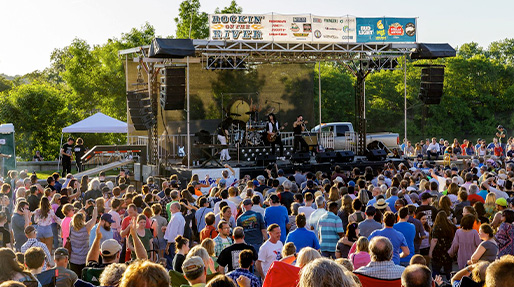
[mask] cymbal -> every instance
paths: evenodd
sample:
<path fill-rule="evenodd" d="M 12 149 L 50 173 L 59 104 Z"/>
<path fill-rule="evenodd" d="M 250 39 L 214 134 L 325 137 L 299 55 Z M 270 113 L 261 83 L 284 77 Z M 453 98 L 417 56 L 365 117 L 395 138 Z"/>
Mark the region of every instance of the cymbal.
<path fill-rule="evenodd" d="M 248 112 L 244 113 L 248 115 L 257 114 L 257 111 L 250 111 Z"/>
<path fill-rule="evenodd" d="M 231 113 L 228 115 L 233 116 L 240 117 L 241 115 L 242 114 L 235 113 Z"/>

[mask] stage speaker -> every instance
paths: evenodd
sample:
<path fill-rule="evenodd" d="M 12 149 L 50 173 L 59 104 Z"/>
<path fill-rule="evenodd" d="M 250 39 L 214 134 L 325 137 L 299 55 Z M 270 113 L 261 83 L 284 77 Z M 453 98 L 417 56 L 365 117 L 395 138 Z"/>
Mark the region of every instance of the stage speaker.
<path fill-rule="evenodd" d="M 385 160 L 387 156 L 387 152 L 385 150 L 381 149 L 371 149 L 373 150 L 369 150 L 366 156 L 369 161 L 380 161 Z"/>
<path fill-rule="evenodd" d="M 161 70 L 161 74 L 160 99 L 160 103 L 164 110 L 183 110 L 185 103 L 186 92 L 185 85 L 186 87 L 185 68 L 166 68 Z"/>
<path fill-rule="evenodd" d="M 443 92 L 444 84 L 444 67 L 438 67 L 428 67 L 422 69 L 420 89 L 419 97 L 421 101 L 425 104 L 439 104 L 441 100 Z"/>
<path fill-rule="evenodd" d="M 290 161 L 293 163 L 308 163 L 310 160 L 310 153 L 308 152 L 297 152 L 293 154 L 292 154 L 290 158 Z"/>
<path fill-rule="evenodd" d="M 156 122 L 151 106 L 149 97 L 147 92 L 135 91 L 127 91 L 127 102 L 129 109 L 129 114 L 135 129 L 138 130 L 149 130 Z"/>
<path fill-rule="evenodd" d="M 347 163 L 352 162 L 354 161 L 354 157 L 355 155 L 353 151 L 340 151 L 336 152 L 336 162 L 341 163 Z"/>
<path fill-rule="evenodd" d="M 332 151 L 327 151 L 325 152 L 321 152 L 316 154 L 316 162 L 319 163 L 334 162 L 336 158 L 336 152 Z"/>
<path fill-rule="evenodd" d="M 259 166 L 266 166 L 272 163 L 275 163 L 277 159 L 277 156 L 275 155 L 270 155 L 272 154 L 267 155 L 263 154 L 264 155 L 257 155 L 256 158 L 256 165 Z"/>

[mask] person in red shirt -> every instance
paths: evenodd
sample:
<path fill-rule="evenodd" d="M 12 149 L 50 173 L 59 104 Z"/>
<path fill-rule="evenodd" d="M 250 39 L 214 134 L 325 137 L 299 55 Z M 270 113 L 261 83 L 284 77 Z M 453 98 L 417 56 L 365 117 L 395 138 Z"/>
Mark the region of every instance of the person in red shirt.
<path fill-rule="evenodd" d="M 206 238 L 209 238 L 214 239 L 218 234 L 215 227 L 214 226 L 215 220 L 215 216 L 213 212 L 209 212 L 205 217 L 205 221 L 206 225 L 204 229 L 201 230 L 200 235 L 200 241 L 202 241 Z"/>
<path fill-rule="evenodd" d="M 499 143 L 497 143 L 499 142 L 495 143 L 494 150 L 494 155 L 498 157 L 501 157 L 503 154 L 503 149 Z"/>

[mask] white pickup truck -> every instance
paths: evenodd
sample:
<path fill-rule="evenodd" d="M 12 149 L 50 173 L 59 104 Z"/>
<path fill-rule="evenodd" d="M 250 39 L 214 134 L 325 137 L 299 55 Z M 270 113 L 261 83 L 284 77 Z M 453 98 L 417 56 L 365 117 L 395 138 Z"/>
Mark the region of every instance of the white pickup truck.
<path fill-rule="evenodd" d="M 333 122 L 329 123 L 321 123 L 321 132 L 329 132 L 333 133 L 334 139 L 334 150 L 354 150 L 356 145 L 357 134 L 354 130 L 351 122 Z M 366 139 L 367 144 L 370 144 L 372 142 L 377 141 L 385 145 L 388 149 L 398 148 L 400 143 L 399 134 L 390 132 L 385 132 L 381 133 L 377 133 L 367 134 Z M 316 125 L 310 132 L 318 132 L 320 125 Z"/>

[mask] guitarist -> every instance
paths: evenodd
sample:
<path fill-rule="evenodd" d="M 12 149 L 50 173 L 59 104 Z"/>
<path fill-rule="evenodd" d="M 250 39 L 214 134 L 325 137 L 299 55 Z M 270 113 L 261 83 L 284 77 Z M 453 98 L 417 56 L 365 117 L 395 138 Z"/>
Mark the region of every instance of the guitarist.
<path fill-rule="evenodd" d="M 229 141 L 229 130 L 232 123 L 232 118 L 228 117 L 226 119 L 221 122 L 218 128 L 218 135 L 217 135 L 219 142 L 223 145 L 227 145 Z M 220 161 L 229 161 L 231 158 L 228 151 L 228 148 L 223 148 L 220 154 Z"/>
<path fill-rule="evenodd" d="M 294 141 L 293 153 L 294 153 L 298 150 L 303 151 L 308 151 L 308 145 L 302 135 L 302 133 L 305 129 L 305 125 L 308 121 L 304 121 L 303 117 L 304 116 L 300 115 L 296 118 L 298 119 L 293 123 Z"/>
<path fill-rule="evenodd" d="M 276 118 L 275 114 L 271 113 L 268 116 L 267 133 L 268 141 L 270 142 L 272 149 L 272 154 L 275 155 L 275 145 L 278 143 L 280 147 L 280 158 L 283 159 L 283 145 L 282 140 L 280 134 L 280 130 L 278 121 Z"/>

